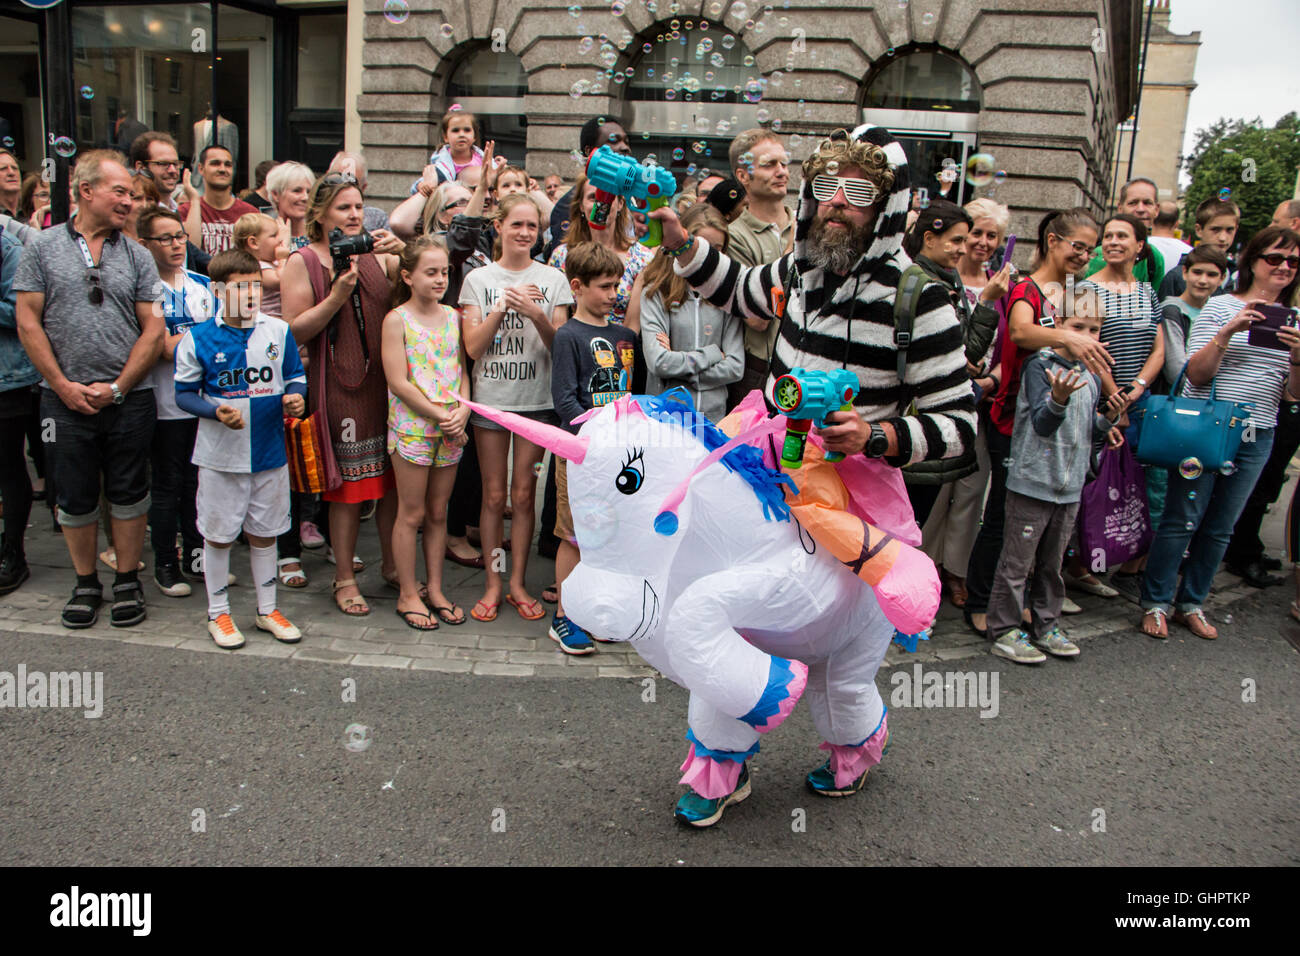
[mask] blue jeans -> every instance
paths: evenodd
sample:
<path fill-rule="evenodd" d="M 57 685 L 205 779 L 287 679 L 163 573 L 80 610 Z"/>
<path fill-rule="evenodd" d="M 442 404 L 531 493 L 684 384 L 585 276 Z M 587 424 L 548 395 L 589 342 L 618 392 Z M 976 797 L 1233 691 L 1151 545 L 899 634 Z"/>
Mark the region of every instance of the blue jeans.
<path fill-rule="evenodd" d="M 1216 572 L 1231 539 L 1234 527 L 1269 457 L 1274 435 L 1274 429 L 1257 429 L 1254 442 L 1242 442 L 1235 457 L 1236 471 L 1230 476 L 1208 471 L 1192 481 L 1182 477 L 1177 469 L 1168 469 L 1168 489 L 1164 510 L 1149 556 L 1141 591 L 1141 606 L 1146 609 L 1158 608 L 1168 613 L 1170 606 L 1185 612 L 1200 608 L 1208 595 Z M 1180 585 L 1178 581 L 1179 566 L 1185 550 L 1188 554 Z"/>

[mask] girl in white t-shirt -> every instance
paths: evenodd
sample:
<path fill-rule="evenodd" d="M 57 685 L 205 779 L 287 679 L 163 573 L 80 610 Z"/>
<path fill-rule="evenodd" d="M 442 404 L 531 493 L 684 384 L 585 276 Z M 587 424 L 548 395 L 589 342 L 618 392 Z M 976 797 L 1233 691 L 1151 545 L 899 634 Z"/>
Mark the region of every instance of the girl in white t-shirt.
<path fill-rule="evenodd" d="M 462 310 L 462 339 L 468 356 L 474 360 L 472 395 L 475 401 L 557 425 L 550 389 L 550 348 L 556 328 L 566 320 L 573 297 L 563 273 L 533 260 L 530 252 L 537 239 L 543 218 L 537 204 L 525 194 L 514 194 L 500 202 L 494 224 L 497 234 L 493 262 L 466 275 L 459 300 Z M 535 471 L 545 450 L 476 414 L 471 414 L 483 485 L 480 525 L 487 581 L 484 596 L 470 612 L 474 619 L 487 622 L 496 618 L 503 591 L 496 565 L 502 542 L 509 456 L 514 442 L 510 500 L 512 507 L 510 584 L 504 595 L 525 620 L 540 620 L 545 614 L 541 604 L 530 596 L 525 587 L 526 562 L 534 528 Z"/>

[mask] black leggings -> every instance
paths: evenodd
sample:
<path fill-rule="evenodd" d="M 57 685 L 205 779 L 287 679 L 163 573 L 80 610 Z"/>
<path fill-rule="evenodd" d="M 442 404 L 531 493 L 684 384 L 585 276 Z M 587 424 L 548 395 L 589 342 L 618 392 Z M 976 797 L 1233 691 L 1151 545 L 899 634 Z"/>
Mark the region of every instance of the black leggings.
<path fill-rule="evenodd" d="M 33 493 L 25 451 L 25 443 L 34 423 L 39 441 L 39 397 L 32 389 L 20 389 L 4 393 L 0 408 L 6 415 L 0 418 L 0 494 L 4 507 L 4 520 L 3 553 L 24 556 L 24 536 L 32 508 Z"/>

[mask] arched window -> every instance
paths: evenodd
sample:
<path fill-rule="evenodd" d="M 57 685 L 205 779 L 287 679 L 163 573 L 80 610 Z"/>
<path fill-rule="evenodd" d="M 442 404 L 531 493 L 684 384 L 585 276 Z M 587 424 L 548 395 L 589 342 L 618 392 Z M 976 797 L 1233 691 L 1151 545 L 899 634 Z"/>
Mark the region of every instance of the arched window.
<path fill-rule="evenodd" d="M 973 71 L 956 56 L 933 47 L 913 47 L 896 52 L 878 62 L 866 81 L 862 113 L 863 121 L 890 128 L 907 155 L 914 189 L 925 188 L 931 198 L 941 197 L 962 203 L 973 199 L 973 189 L 962 174 L 968 158 L 975 153 L 982 89 Z"/>
<path fill-rule="evenodd" d="M 658 35 L 669 30 L 667 23 L 651 27 L 642 35 L 633 60 L 623 68 L 625 99 L 630 107 L 629 119 L 633 153 L 640 159 L 653 153 L 660 165 L 670 168 L 680 178 L 706 168 L 721 175 L 728 175 L 727 148 L 737 133 L 767 121 L 767 110 L 761 102 L 769 82 L 756 69 L 753 55 L 737 36 L 721 26 L 678 31 L 678 38 L 657 40 Z M 610 89 L 618 89 L 616 73 Z"/>
<path fill-rule="evenodd" d="M 510 52 L 493 52 L 489 55 L 480 55 L 491 50 L 487 42 L 466 45 L 459 53 L 457 64 L 452 70 L 447 81 L 446 105 L 459 104 L 464 110 L 474 113 L 479 121 L 483 141 L 496 140 L 496 154 L 507 156 L 515 165 L 522 165 L 525 159 L 527 118 L 524 110 L 525 96 L 527 92 L 527 75 L 519 58 Z"/>
<path fill-rule="evenodd" d="M 868 109 L 935 110 L 969 113 L 978 113 L 981 107 L 981 90 L 972 70 L 956 58 L 938 50 L 917 50 L 892 58 L 868 83 L 865 105 Z"/>

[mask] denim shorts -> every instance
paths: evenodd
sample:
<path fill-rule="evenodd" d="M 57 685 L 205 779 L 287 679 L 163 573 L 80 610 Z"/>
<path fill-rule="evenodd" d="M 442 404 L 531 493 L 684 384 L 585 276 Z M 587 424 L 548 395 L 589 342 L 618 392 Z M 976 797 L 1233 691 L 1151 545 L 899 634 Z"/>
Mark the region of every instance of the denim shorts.
<path fill-rule="evenodd" d="M 150 507 L 149 484 L 150 451 L 156 414 L 153 390 L 142 387 L 130 391 L 121 405 L 110 405 L 89 416 L 70 410 L 53 390 L 42 388 L 40 411 L 43 435 L 51 437 L 45 448 L 49 457 L 47 466 L 55 484 L 60 525 L 78 528 L 98 521 L 101 486 L 114 518 L 129 519 L 146 515 Z"/>
<path fill-rule="evenodd" d="M 513 413 L 529 419 L 551 425 L 559 425 L 559 417 L 553 409 L 534 411 L 523 411 Z M 475 412 L 471 412 L 469 424 L 491 430 L 508 431 L 505 427 Z"/>

